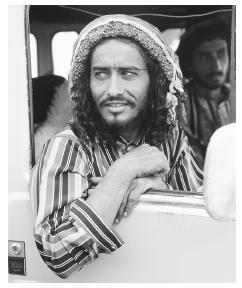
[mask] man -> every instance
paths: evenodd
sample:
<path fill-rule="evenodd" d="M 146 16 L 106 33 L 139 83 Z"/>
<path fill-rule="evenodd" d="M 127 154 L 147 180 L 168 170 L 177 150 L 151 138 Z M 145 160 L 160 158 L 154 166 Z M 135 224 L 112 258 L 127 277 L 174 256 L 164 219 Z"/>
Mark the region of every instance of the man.
<path fill-rule="evenodd" d="M 71 97 L 76 103 L 74 110 L 74 121 L 62 132 L 54 136 L 46 143 L 39 161 L 33 170 L 31 182 L 31 191 L 35 201 L 37 216 L 34 232 L 36 243 L 42 257 L 49 267 L 62 278 L 68 277 L 71 273 L 97 258 L 100 253 L 110 253 L 122 245 L 123 241 L 113 229 L 113 225 L 118 223 L 123 216 L 128 216 L 141 194 L 149 190 L 176 189 L 194 192 L 202 185 L 202 172 L 197 165 L 192 151 L 187 144 L 187 139 L 176 120 L 176 106 L 180 106 L 183 97 L 182 76 L 175 57 L 162 38 L 157 28 L 140 19 L 125 15 L 107 15 L 94 20 L 82 30 L 75 44 L 69 81 Z"/>
<path fill-rule="evenodd" d="M 184 75 L 189 81 L 185 88 L 189 97 L 185 103 L 187 118 L 187 122 L 183 127 L 187 134 L 201 166 L 203 166 L 207 146 L 210 138 L 216 129 L 230 122 L 230 106 L 229 102 L 230 86 L 226 83 L 229 65 L 230 34 L 227 29 L 226 25 L 220 20 L 209 20 L 199 23 L 191 27 L 182 37 L 177 53 L 179 57 L 182 71 Z"/>

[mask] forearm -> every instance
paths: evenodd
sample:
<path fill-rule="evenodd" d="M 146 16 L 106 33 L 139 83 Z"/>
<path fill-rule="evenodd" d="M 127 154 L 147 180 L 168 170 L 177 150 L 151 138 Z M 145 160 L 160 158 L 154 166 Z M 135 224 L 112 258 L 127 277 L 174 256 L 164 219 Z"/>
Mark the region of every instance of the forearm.
<path fill-rule="evenodd" d="M 132 180 L 131 174 L 127 172 L 120 162 L 117 162 L 112 165 L 105 176 L 100 183 L 96 187 L 94 192 L 90 195 L 86 201 L 96 212 L 104 221 L 109 227 L 111 227 L 124 197 L 129 187 Z"/>
<path fill-rule="evenodd" d="M 160 173 L 165 175 L 169 169 L 169 166 L 166 158 L 160 150 L 147 144 L 144 144 L 130 151 L 115 162 L 110 167 L 107 173 L 86 201 L 101 217 L 109 227 L 112 225 L 116 216 L 119 218 L 120 210 L 124 206 L 122 202 L 127 200 L 127 193 L 130 194 L 129 189 L 131 189 L 132 183 L 137 177 L 139 179 L 144 177 L 149 178 L 148 176 L 158 174 L 159 181 L 155 181 L 158 185 L 154 186 L 151 180 L 145 181 L 145 186 L 138 190 L 138 194 L 141 194 L 150 189 L 157 187 L 158 191 L 167 186 L 165 186 L 160 177 Z"/>
<path fill-rule="evenodd" d="M 59 277 L 64 278 L 68 277 L 73 271 L 78 270 L 86 264 L 95 260 L 100 252 L 110 253 L 114 251 L 122 245 L 123 241 L 115 232 L 108 228 L 105 222 L 81 199 L 77 199 L 72 204 L 70 209 L 70 205 L 65 207 L 65 215 L 63 215 L 63 209 L 61 209 L 52 214 L 46 219 L 42 221 L 39 225 L 35 226 L 34 234 L 37 247 L 43 259 L 46 263 Z"/>
<path fill-rule="evenodd" d="M 110 227 L 100 216 L 106 214 L 99 211 L 93 203 L 94 209 L 82 198 L 89 186 L 88 180 L 89 166 L 81 147 L 75 147 L 76 143 L 72 142 L 65 138 L 56 138 L 49 142 L 45 154 L 49 155 L 53 150 L 55 154 L 57 150 L 61 157 L 61 161 L 56 161 L 57 157 L 42 157 L 36 168 L 36 173 L 32 173 L 31 182 L 32 196 L 35 196 L 37 217 L 35 224 L 34 233 L 36 243 L 40 254 L 48 266 L 59 276 L 63 278 L 68 277 L 73 271 L 78 270 L 87 263 L 92 261 L 97 258 L 100 252 L 110 253 L 114 251 L 123 244 L 122 240 Z M 110 170 L 108 173 L 116 184 L 117 180 L 112 174 L 117 175 Z M 102 189 L 98 189 L 100 193 L 94 193 L 98 195 L 102 193 Z M 111 191 L 109 195 L 112 195 L 112 189 L 106 189 Z M 99 205 L 105 205 L 105 200 Z M 58 190 L 58 196 L 55 194 Z"/>
<path fill-rule="evenodd" d="M 73 222 L 66 219 L 56 228 L 52 228 L 52 232 L 49 231 L 49 226 L 44 223 L 44 222 L 34 229 L 34 234 L 36 245 L 43 260 L 44 260 L 51 270 L 55 272 L 58 276 L 62 278 L 66 278 L 74 271 L 79 269 L 87 263 L 95 260 L 98 256 L 96 249 L 97 245 L 96 244 L 88 233 L 81 226 L 78 230 L 76 226 Z M 80 255 L 77 257 L 75 256 Z"/>

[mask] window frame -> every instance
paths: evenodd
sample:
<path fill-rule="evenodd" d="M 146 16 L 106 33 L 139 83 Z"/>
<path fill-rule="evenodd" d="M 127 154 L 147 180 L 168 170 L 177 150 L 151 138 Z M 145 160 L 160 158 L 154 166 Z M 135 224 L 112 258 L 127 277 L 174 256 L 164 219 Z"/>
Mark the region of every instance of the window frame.
<path fill-rule="evenodd" d="M 169 191 L 166 190 L 162 191 L 149 191 L 141 196 L 138 204 L 135 209 L 141 211 L 147 210 L 153 212 L 159 212 L 168 214 L 181 215 L 197 216 L 204 217 L 210 217 L 206 210 L 205 204 L 202 193 L 192 193 L 181 191 Z M 70 29 L 67 26 L 64 31 L 59 29 L 52 33 L 51 42 L 51 48 L 52 46 L 53 37 L 59 32 L 70 31 L 78 31 L 76 30 Z M 34 135 L 32 131 L 32 149 L 32 167 L 34 164 L 34 143 L 33 139 Z M 33 111 L 30 104 L 30 116 Z M 53 59 L 52 55 L 52 67 L 54 71 Z M 32 97 L 32 93 L 30 90 L 30 98 Z M 34 123 L 30 123 L 30 127 L 32 127 Z M 33 115 L 29 118 L 33 120 Z M 234 69 L 230 70 L 235 73 Z M 236 24 L 232 22 L 232 26 Z M 233 50 L 235 48 L 232 43 Z M 233 5 L 233 10 L 235 9 Z M 28 101 L 31 103 L 33 101 Z"/>

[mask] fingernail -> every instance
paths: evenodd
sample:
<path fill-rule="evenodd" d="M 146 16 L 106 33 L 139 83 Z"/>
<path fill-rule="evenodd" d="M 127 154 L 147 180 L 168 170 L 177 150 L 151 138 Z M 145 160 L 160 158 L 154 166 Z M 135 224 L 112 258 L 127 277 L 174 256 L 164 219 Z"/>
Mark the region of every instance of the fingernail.
<path fill-rule="evenodd" d="M 128 216 L 128 212 L 126 210 L 123 215 L 126 217 Z"/>

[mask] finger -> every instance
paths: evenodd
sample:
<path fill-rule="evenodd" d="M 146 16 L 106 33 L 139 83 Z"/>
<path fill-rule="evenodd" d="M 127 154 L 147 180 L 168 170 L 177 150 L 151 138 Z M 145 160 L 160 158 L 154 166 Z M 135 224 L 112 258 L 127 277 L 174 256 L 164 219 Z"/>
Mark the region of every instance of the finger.
<path fill-rule="evenodd" d="M 117 214 L 115 218 L 115 223 L 118 223 L 120 221 L 124 214 L 124 210 L 127 204 L 128 199 L 129 195 L 135 188 L 137 183 L 137 179 L 134 179 L 130 184 L 130 185 L 127 192 L 124 197 Z"/>
<path fill-rule="evenodd" d="M 130 215 L 135 206 L 138 204 L 139 197 L 135 199 L 133 198 L 129 198 L 126 205 L 124 209 L 124 215 L 126 216 Z"/>
<path fill-rule="evenodd" d="M 124 215 L 127 216 L 128 216 L 137 204 L 139 200 L 141 194 L 142 194 L 148 190 L 145 187 L 144 189 L 144 185 L 140 186 L 138 184 L 128 195 L 128 196 L 125 208 L 124 209 Z"/>
<path fill-rule="evenodd" d="M 167 185 L 163 179 L 164 179 L 164 176 L 160 177 L 157 177 L 153 178 L 152 182 L 151 187 L 150 189 L 155 190 L 164 190 L 164 189 L 166 190 L 168 186 Z"/>
<path fill-rule="evenodd" d="M 163 169 L 159 172 L 162 174 L 166 175 L 170 170 L 169 162 L 168 161 L 166 157 L 164 155 L 163 164 L 164 164 Z"/>
<path fill-rule="evenodd" d="M 119 223 L 122 218 L 124 211 L 124 207 L 125 209 L 126 203 L 124 202 L 122 202 L 119 209 L 117 214 L 115 218 L 115 222 L 116 224 Z"/>
<path fill-rule="evenodd" d="M 91 177 L 90 179 L 91 183 L 96 185 L 99 184 L 102 179 L 102 177 Z"/>
<path fill-rule="evenodd" d="M 159 179 L 161 179 L 163 182 L 165 180 L 166 176 L 167 175 L 161 172 L 158 172 L 154 174 L 149 177 L 154 180 Z"/>
<path fill-rule="evenodd" d="M 124 210 L 127 204 L 128 194 L 127 192 L 120 206 L 117 214 L 115 218 L 115 223 L 120 223 L 118 222 L 122 219 L 124 212 Z"/>

